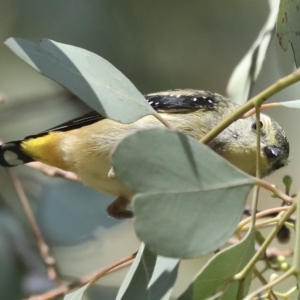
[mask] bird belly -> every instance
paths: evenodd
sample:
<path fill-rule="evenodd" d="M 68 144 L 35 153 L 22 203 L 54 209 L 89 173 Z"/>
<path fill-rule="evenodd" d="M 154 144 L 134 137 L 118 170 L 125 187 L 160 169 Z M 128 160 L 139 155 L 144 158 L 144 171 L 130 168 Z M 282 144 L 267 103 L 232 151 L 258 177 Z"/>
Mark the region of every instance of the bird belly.
<path fill-rule="evenodd" d="M 112 167 L 111 162 L 111 154 L 114 148 L 121 137 L 114 135 L 114 140 L 109 139 L 106 130 L 104 126 L 99 127 L 97 123 L 78 130 L 69 131 L 65 136 L 61 144 L 61 148 L 64 153 L 64 160 L 68 166 L 69 170 L 77 174 L 78 176 L 84 184 L 106 194 L 114 196 L 131 196 L 132 192 L 115 177 L 107 176 Z M 93 131 L 93 135 L 89 133 Z"/>
<path fill-rule="evenodd" d="M 76 172 L 84 184 L 97 190 L 102 193 L 113 196 L 119 197 L 120 195 L 125 196 L 132 196 L 132 192 L 123 184 L 115 177 L 109 177 L 108 174 L 111 169 L 110 160 L 106 158 L 101 158 L 97 157 L 96 159 L 92 157 L 86 157 L 86 159 L 82 160 L 80 169 Z"/>

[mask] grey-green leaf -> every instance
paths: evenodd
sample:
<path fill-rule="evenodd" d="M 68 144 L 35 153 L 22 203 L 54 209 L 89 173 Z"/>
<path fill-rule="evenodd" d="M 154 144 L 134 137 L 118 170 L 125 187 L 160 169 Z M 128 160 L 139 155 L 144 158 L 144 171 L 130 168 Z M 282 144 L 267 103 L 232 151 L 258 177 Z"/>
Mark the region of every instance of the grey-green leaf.
<path fill-rule="evenodd" d="M 178 299 L 179 300 L 202 300 L 206 299 L 220 292 L 220 296 L 216 299 L 223 300 L 227 300 L 238 299 L 237 295 L 239 286 L 239 282 L 230 280 L 235 274 L 241 271 L 254 254 L 254 231 L 250 231 L 247 235 L 241 242 L 226 249 L 220 252 L 209 260 L 190 285 Z M 251 272 L 249 272 L 243 284 L 243 292 L 244 296 L 247 295 L 251 280 Z"/>
<path fill-rule="evenodd" d="M 298 68 L 300 65 L 300 27 L 299 29 L 300 19 L 299 0 L 281 0 L 277 22 L 277 37 L 281 48 L 285 51 L 291 46 L 294 56 L 295 63 Z"/>
<path fill-rule="evenodd" d="M 144 244 L 142 244 L 133 264 L 132 265 L 123 282 L 119 290 L 116 300 L 133 300 L 131 299 L 141 300 L 146 299 L 151 300 L 165 300 L 169 299 L 173 286 L 177 277 L 178 268 L 180 260 L 158 256 L 146 248 Z"/>
<path fill-rule="evenodd" d="M 186 258 L 196 257 L 208 253 L 221 247 L 234 232 L 243 212 L 247 196 L 254 183 L 253 179 L 233 166 L 206 146 L 193 139 L 182 134 L 164 129 L 153 129 L 135 133 L 122 141 L 113 154 L 113 166 L 118 178 L 122 181 L 136 193 L 134 200 L 134 210 L 136 217 L 136 230 L 141 239 L 146 243 L 149 249 L 160 255 L 173 257 Z"/>
<path fill-rule="evenodd" d="M 300 109 L 300 100 L 294 100 L 292 101 L 288 101 L 277 103 L 280 104 L 282 106 L 290 108 L 293 108 Z"/>
<path fill-rule="evenodd" d="M 147 102 L 144 97 L 131 82 L 130 80 L 111 64 L 100 56 L 81 48 L 44 39 L 38 44 L 19 38 L 9 38 L 5 43 L 12 51 L 33 68 L 42 74 L 54 80 L 69 90 L 76 95 L 89 106 L 98 112 L 102 115 L 123 123 L 130 123 L 135 121 L 146 115 L 155 113 L 153 109 Z"/>
<path fill-rule="evenodd" d="M 253 86 L 261 70 L 266 54 L 275 26 L 277 16 L 278 12 L 279 0 L 268 0 L 270 11 L 268 18 L 266 22 L 262 28 L 259 34 L 249 50 L 243 58 L 236 67 L 233 72 L 231 76 L 227 87 L 227 91 L 230 98 L 235 102 L 239 104 L 245 103 L 248 99 Z"/>

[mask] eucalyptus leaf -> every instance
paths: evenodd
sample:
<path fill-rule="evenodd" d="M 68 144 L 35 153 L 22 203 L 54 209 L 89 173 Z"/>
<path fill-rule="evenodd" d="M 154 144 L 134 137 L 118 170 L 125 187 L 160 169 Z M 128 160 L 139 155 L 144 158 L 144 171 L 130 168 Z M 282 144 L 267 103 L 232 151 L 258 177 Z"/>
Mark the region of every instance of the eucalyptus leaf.
<path fill-rule="evenodd" d="M 292 101 L 288 101 L 277 103 L 280 104 L 282 106 L 290 108 L 293 108 L 300 109 L 300 100 L 294 100 Z"/>
<path fill-rule="evenodd" d="M 258 244 L 261 245 L 265 242 L 265 239 L 260 231 L 256 230 L 255 231 L 255 239 Z"/>
<path fill-rule="evenodd" d="M 178 268 L 180 260 L 158 256 L 147 249 L 144 244 L 142 244 L 133 264 L 132 265 L 123 282 L 119 290 L 116 300 L 133 300 L 131 299 L 141 300 L 146 299 L 151 300 L 166 300 L 170 298 L 171 291 L 177 277 Z"/>
<path fill-rule="evenodd" d="M 244 104 L 248 99 L 253 86 L 261 70 L 270 42 L 275 26 L 277 16 L 278 12 L 279 0 L 268 0 L 270 10 L 269 15 L 267 20 L 256 39 L 249 50 L 234 70 L 231 76 L 227 87 L 227 91 L 230 99 L 238 104 Z"/>
<path fill-rule="evenodd" d="M 172 257 L 187 258 L 195 257 L 206 254 L 221 247 L 234 232 L 243 213 L 247 196 L 254 183 L 254 179 L 236 168 L 214 152 L 210 148 L 183 134 L 163 129 L 152 129 L 135 133 L 121 142 L 113 154 L 112 161 L 117 177 L 136 193 L 134 199 L 134 211 L 136 218 L 136 232 L 151 250 L 160 255 Z"/>
<path fill-rule="evenodd" d="M 291 46 L 294 56 L 295 63 L 298 68 L 300 65 L 300 31 L 299 27 L 300 21 L 299 0 L 281 0 L 280 5 L 277 23 L 277 37 L 281 48 L 285 51 Z"/>
<path fill-rule="evenodd" d="M 54 80 L 72 92 L 88 105 L 102 115 L 114 120 L 124 123 L 130 123 L 135 121 L 146 115 L 155 113 L 153 109 L 147 102 L 144 97 L 131 82 L 130 80 L 111 64 L 100 56 L 81 48 L 44 39 L 38 44 L 19 38 L 9 38 L 5 43 L 14 53 L 33 68 L 42 74 Z"/>
<path fill-rule="evenodd" d="M 222 294 L 216 299 L 221 300 L 227 300 L 238 299 L 239 282 L 235 281 L 232 281 L 232 277 L 237 273 L 241 271 L 255 253 L 254 246 L 255 238 L 254 231 L 250 231 L 241 242 L 226 249 L 220 252 L 209 260 L 190 285 L 178 299 L 179 300 L 204 300 L 218 293 Z M 243 284 L 243 291 L 244 297 L 247 293 L 251 282 L 251 272 L 249 272 Z"/>

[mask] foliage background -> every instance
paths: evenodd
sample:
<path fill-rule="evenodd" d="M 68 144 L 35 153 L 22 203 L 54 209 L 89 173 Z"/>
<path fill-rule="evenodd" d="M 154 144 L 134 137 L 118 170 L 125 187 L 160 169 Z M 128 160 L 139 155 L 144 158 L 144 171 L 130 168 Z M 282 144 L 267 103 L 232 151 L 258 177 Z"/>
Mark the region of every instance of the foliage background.
<path fill-rule="evenodd" d="M 108 60 L 126 75 L 142 93 L 146 93 L 175 88 L 186 88 L 205 89 L 226 95 L 226 85 L 233 69 L 251 45 L 264 22 L 268 12 L 267 1 L 201 1 L 191 0 L 187 2 L 176 0 L 154 1 L 108 1 L 100 0 L 39 2 L 32 0 L 0 0 L 0 42 L 11 36 L 37 41 L 43 37 L 84 48 L 96 53 Z M 106 216 L 105 208 L 111 199 L 79 184 L 57 179 L 50 179 L 25 167 L 18 167 L 16 170 L 29 196 L 46 239 L 53 248 L 61 273 L 68 279 L 81 276 L 107 265 L 137 250 L 138 244 L 130 221 L 118 222 Z M 19 139 L 27 135 L 41 131 L 89 110 L 56 84 L 32 70 L 1 44 L 0 49 L 0 92 L 5 95 L 5 101 L 0 104 L 0 138 L 4 141 Z M 50 287 L 52 283 L 48 281 L 27 223 L 17 198 L 7 180 L 6 172 L 0 169 L 0 299 L 18 299 L 22 296 L 40 292 Z M 300 147 L 297 137 L 297 112 L 283 109 L 275 109 L 268 111 L 285 129 L 290 140 L 292 163 L 268 179 L 281 187 L 280 179 L 287 173 L 297 179 L 300 160 L 297 156 Z M 264 68 L 253 94 L 266 87 L 280 77 L 292 70 L 293 63 L 291 54 L 283 53 L 274 38 Z M 90 300 L 101 296 L 112 300 L 125 273 L 124 270 L 104 278 L 90 293 Z M 184 286 L 198 269 L 201 261 L 182 264 L 179 279 L 180 283 L 175 294 Z M 275 96 L 278 101 L 298 99 L 299 83 Z M 261 207 L 275 205 L 274 199 L 267 201 L 268 195 L 262 193 Z"/>

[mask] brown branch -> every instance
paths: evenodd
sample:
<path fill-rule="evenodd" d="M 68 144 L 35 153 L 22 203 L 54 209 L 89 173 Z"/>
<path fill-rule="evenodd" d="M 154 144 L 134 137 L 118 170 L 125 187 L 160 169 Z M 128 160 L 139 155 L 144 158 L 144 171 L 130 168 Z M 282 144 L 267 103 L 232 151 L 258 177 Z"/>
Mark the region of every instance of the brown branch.
<path fill-rule="evenodd" d="M 26 166 L 38 170 L 47 176 L 52 177 L 58 177 L 72 181 L 80 181 L 80 180 L 76 174 L 72 172 L 65 171 L 61 169 L 47 165 L 43 163 L 39 162 L 30 162 L 32 163 L 27 163 Z"/>
<path fill-rule="evenodd" d="M 37 241 L 38 246 L 41 256 L 46 267 L 48 273 L 48 277 L 52 280 L 59 286 L 62 285 L 57 272 L 55 264 L 55 260 L 50 251 L 50 249 L 43 237 L 35 217 L 30 206 L 29 202 L 21 183 L 19 179 L 11 169 L 6 169 L 7 174 L 11 179 L 14 186 L 29 222 L 34 235 Z"/>
<path fill-rule="evenodd" d="M 69 284 L 61 286 L 57 288 L 40 295 L 32 296 L 26 300 L 49 300 L 54 299 L 59 296 L 62 296 L 66 294 L 72 290 L 76 288 L 81 287 L 90 282 L 94 282 L 104 276 L 108 273 L 119 269 L 126 266 L 133 261 L 137 253 L 137 252 L 133 254 L 109 266 L 85 276 Z"/>
<path fill-rule="evenodd" d="M 4 102 L 5 100 L 5 95 L 2 93 L 0 93 L 0 103 Z"/>
<path fill-rule="evenodd" d="M 293 255 L 294 251 L 290 249 L 279 249 L 275 247 L 270 247 L 269 249 L 268 247 L 265 253 L 265 258 L 271 260 L 279 256 L 290 257 Z"/>
<path fill-rule="evenodd" d="M 279 103 L 269 103 L 261 105 L 260 109 L 261 111 L 267 109 L 276 107 L 281 106 Z M 247 118 L 254 114 L 257 111 L 255 110 L 257 109 L 253 108 L 251 109 L 242 116 L 242 118 Z"/>

